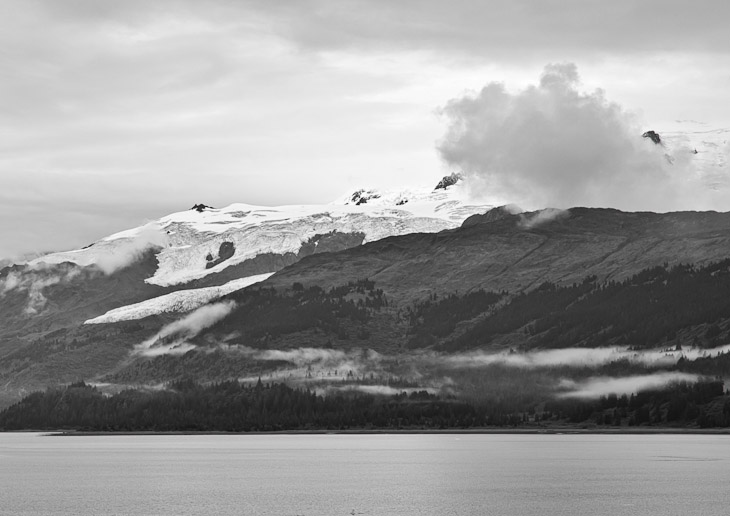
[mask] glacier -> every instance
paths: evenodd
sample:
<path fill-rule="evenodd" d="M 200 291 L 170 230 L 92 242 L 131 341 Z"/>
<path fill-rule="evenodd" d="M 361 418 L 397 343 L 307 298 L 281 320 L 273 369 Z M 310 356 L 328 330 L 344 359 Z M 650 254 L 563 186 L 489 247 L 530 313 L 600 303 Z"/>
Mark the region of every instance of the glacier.
<path fill-rule="evenodd" d="M 177 212 L 140 226 L 108 236 L 83 249 L 49 254 L 35 259 L 30 264 L 56 264 L 68 262 L 83 266 L 97 266 L 107 273 L 132 262 L 148 248 L 157 249 L 158 268 L 146 283 L 165 287 L 178 286 L 201 279 L 264 254 L 281 255 L 298 254 L 303 245 L 322 235 L 336 233 L 365 235 L 362 243 L 414 232 L 436 232 L 457 227 L 470 215 L 483 213 L 495 206 L 488 204 L 473 204 L 468 201 L 468 191 L 462 181 L 447 188 L 434 189 L 426 188 L 389 192 L 374 190 L 359 190 L 332 203 L 321 205 L 291 205 L 271 207 L 237 203 L 218 209 L 208 207 Z M 210 258 L 217 255 L 222 244 L 227 242 L 234 247 L 233 255 L 219 263 L 211 262 Z"/>
<path fill-rule="evenodd" d="M 220 286 L 180 290 L 137 303 L 116 308 L 109 311 L 102 315 L 85 321 L 84 324 L 102 324 L 141 319 L 150 316 L 174 312 L 189 312 L 218 299 L 228 294 L 265 280 L 274 273 L 267 273 L 234 280 Z"/>

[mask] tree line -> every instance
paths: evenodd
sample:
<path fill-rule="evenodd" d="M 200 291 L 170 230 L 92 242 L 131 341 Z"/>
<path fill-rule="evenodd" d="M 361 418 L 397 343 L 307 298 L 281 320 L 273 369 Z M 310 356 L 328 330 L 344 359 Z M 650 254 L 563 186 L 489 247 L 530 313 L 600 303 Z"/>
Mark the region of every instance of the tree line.
<path fill-rule="evenodd" d="M 304 430 L 439 429 L 547 426 L 551 424 L 621 426 L 673 426 L 730 427 L 730 396 L 726 395 L 721 381 L 680 382 L 663 389 L 651 390 L 628 396 L 611 395 L 594 400 L 555 399 L 546 403 L 541 410 L 510 407 L 503 403 L 487 404 L 471 403 L 451 397 L 442 397 L 423 391 L 386 396 L 352 392 L 336 392 L 326 395 L 277 383 L 265 384 L 260 380 L 254 385 L 231 381 L 203 385 L 188 379 L 169 384 L 167 388 L 155 391 L 130 389 L 110 396 L 83 382 L 33 393 L 0 413 L 0 430 L 40 430 L 59 429 L 97 431 L 216 431 L 230 432 Z"/>

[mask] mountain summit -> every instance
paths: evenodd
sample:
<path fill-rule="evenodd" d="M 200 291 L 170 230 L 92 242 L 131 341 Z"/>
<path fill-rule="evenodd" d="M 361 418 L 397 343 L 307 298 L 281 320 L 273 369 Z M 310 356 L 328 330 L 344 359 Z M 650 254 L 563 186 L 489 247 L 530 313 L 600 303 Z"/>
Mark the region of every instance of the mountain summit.
<path fill-rule="evenodd" d="M 467 216 L 486 211 L 491 206 L 469 203 L 454 174 L 442 179 L 439 185 L 449 182 L 450 187 L 412 189 L 394 192 L 360 189 L 328 205 L 295 205 L 272 207 L 237 204 L 218 209 L 198 203 L 192 209 L 172 214 L 142 226 L 111 235 L 82 249 L 45 255 L 28 263 L 30 269 L 69 262 L 81 266 L 96 266 L 107 272 L 132 261 L 145 249 L 155 249 L 159 267 L 146 283 L 167 287 L 203 280 L 210 284 L 218 284 L 225 280 L 273 272 L 296 261 L 303 256 L 317 252 L 334 251 L 391 236 L 417 232 L 435 232 L 459 226 Z"/>

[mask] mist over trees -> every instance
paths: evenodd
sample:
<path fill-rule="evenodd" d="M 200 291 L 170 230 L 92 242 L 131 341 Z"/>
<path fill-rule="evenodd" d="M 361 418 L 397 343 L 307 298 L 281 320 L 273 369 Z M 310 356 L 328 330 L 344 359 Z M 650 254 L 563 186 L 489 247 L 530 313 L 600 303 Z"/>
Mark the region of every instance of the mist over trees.
<path fill-rule="evenodd" d="M 43 429 L 241 431 L 375 429 L 433 429 L 547 425 L 643 426 L 648 425 L 711 427 L 730 425 L 730 405 L 720 380 L 730 369 L 730 354 L 719 351 L 692 360 L 682 357 L 682 348 L 709 349 L 721 347 L 730 341 L 730 259 L 704 266 L 686 265 L 652 267 L 623 280 L 599 281 L 595 275 L 570 285 L 546 283 L 524 293 L 476 291 L 443 295 L 431 294 L 418 302 L 397 306 L 373 280 L 363 279 L 329 289 L 295 283 L 284 291 L 271 288 L 250 289 L 227 296 L 236 302 L 235 311 L 194 340 L 197 347 L 181 355 L 164 355 L 136 360 L 103 381 L 124 384 L 167 382 L 162 390 L 126 390 L 108 397 L 84 382 L 32 394 L 0 414 L 0 429 Z M 284 385 L 272 381 L 255 385 L 221 378 L 237 378 L 303 366 L 288 361 L 285 353 L 274 359 L 256 353 L 267 350 L 292 349 L 310 342 L 325 349 L 371 350 L 377 345 L 391 351 L 378 378 L 362 373 L 336 385 L 328 379 Z M 527 352 L 569 348 L 604 348 L 614 346 L 638 352 L 644 349 L 671 349 L 678 358 L 656 367 L 622 358 L 600 365 L 556 365 L 525 370 L 497 364 L 488 366 L 461 365 L 451 370 L 441 369 L 437 358 L 501 351 L 516 356 Z M 578 382 L 597 375 L 606 378 L 669 372 L 716 378 L 698 383 L 676 382 L 665 388 L 644 390 L 628 396 L 611 395 L 598 399 L 567 397 L 556 386 L 562 377 Z M 383 380 L 397 375 L 387 369 L 401 359 L 400 372 L 407 372 L 408 356 L 436 357 L 417 374 L 455 378 L 441 396 L 428 393 L 418 381 L 389 384 Z M 92 345 L 93 337 L 80 333 L 69 342 L 58 332 L 51 340 L 40 340 L 24 349 L 25 354 Z M 368 394 L 354 387 L 376 387 L 384 382 L 390 388 L 408 388 L 410 393 L 391 396 Z M 28 356 L 12 356 L 6 367 L 26 367 Z M 236 335 L 229 351 L 219 344 L 219 335 Z M 141 323 L 131 323 L 121 328 L 134 333 L 145 330 Z M 276 348 L 282 337 L 291 338 L 294 346 Z M 513 351 L 503 345 L 506 341 L 516 344 Z M 362 352 L 363 365 L 370 358 Z"/>
<path fill-rule="evenodd" d="M 722 381 L 707 381 L 694 383 L 678 382 L 665 389 L 642 392 L 630 397 L 611 395 L 595 400 L 556 399 L 539 407 L 522 407 L 507 400 L 497 404 L 477 404 L 417 391 L 390 396 L 382 396 L 359 393 L 337 393 L 322 395 L 309 390 L 294 389 L 283 384 L 258 382 L 248 385 L 233 381 L 202 385 L 188 379 L 172 383 L 160 391 L 126 390 L 108 397 L 92 386 L 79 382 L 65 387 L 33 393 L 0 413 L 0 430 L 169 431 L 212 431 L 233 432 L 313 430 L 437 430 L 494 427 L 517 427 L 548 428 L 554 424 L 621 427 L 646 426 L 692 426 L 705 428 L 730 426 L 730 396 L 725 394 Z"/>

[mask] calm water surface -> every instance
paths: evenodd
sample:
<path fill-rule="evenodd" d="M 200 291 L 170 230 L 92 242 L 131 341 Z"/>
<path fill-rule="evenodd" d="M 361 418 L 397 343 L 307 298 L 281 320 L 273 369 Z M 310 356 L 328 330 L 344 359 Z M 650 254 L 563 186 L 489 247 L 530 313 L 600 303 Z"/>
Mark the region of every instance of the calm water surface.
<path fill-rule="evenodd" d="M 506 516 L 555 515 L 730 516 L 730 436 L 692 435 L 235 435 L 49 437 L 36 434 L 0 434 L 0 514 L 18 516 L 55 515 L 93 516 L 102 515 L 214 515 L 343 516 L 354 513 L 364 515 L 485 515 Z"/>

